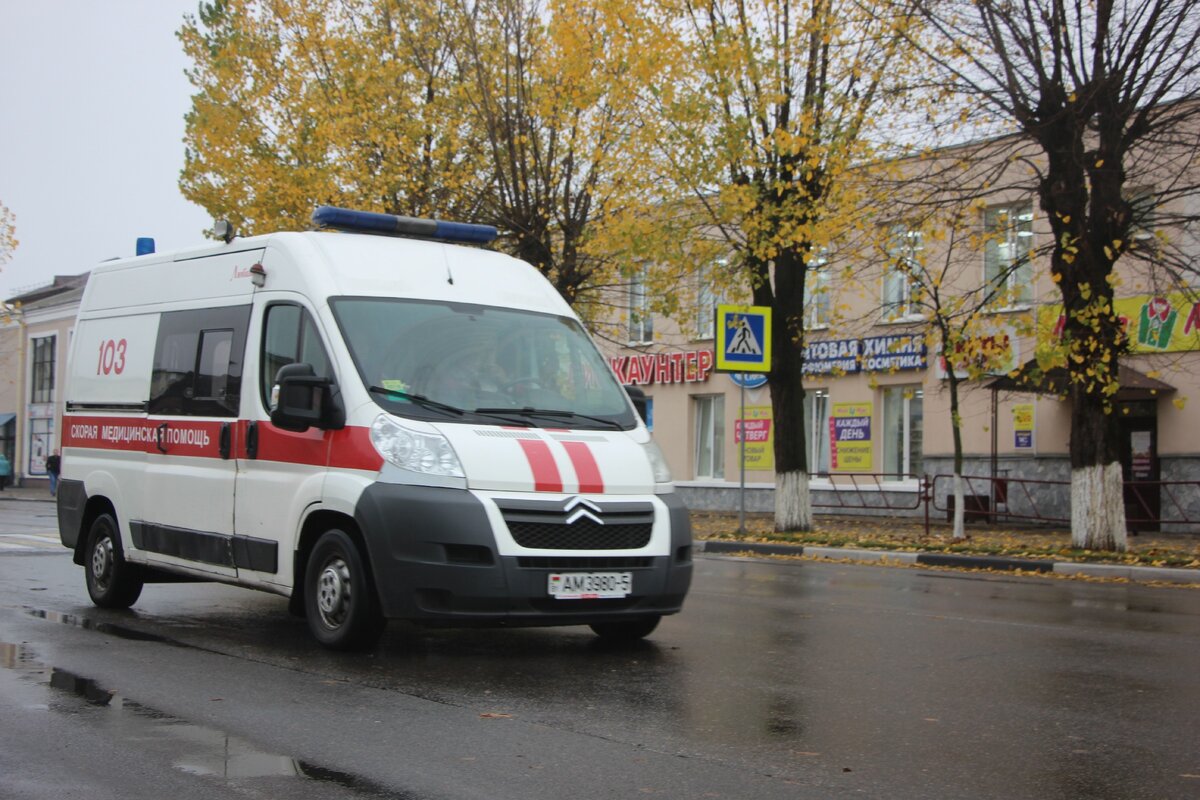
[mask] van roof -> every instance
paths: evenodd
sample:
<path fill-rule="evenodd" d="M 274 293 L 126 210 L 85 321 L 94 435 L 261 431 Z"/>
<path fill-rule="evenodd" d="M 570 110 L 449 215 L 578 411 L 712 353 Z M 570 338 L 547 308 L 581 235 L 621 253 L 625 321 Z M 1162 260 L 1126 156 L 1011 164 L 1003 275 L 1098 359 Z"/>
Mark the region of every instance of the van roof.
<path fill-rule="evenodd" d="M 501 253 L 480 248 L 402 237 L 328 231 L 308 231 L 265 234 L 174 252 L 165 252 L 102 263 L 94 269 L 89 289 L 114 278 L 123 285 L 157 286 L 153 293 L 176 293 L 176 297 L 141 297 L 134 303 L 181 302 L 208 294 L 200 283 L 224 284 L 213 296 L 229 296 L 230 270 L 212 270 L 212 278 L 199 277 L 207 260 L 216 257 L 246 260 L 243 270 L 257 260 L 266 272 L 265 290 L 297 290 L 319 303 L 333 296 L 371 296 L 412 298 L 493 305 L 572 315 L 569 307 L 549 282 L 531 265 Z M 162 270 L 188 270 L 188 281 L 135 280 L 135 274 L 150 276 L 149 270 L 161 277 Z M 247 274 L 245 294 L 251 291 Z"/>

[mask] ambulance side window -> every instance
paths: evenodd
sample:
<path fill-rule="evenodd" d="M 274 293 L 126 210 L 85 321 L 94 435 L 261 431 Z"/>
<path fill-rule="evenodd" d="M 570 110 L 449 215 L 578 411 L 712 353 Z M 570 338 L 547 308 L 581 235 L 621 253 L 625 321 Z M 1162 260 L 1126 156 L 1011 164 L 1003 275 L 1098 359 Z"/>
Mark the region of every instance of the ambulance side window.
<path fill-rule="evenodd" d="M 250 311 L 250 306 L 168 312 L 161 315 L 152 373 L 149 414 L 160 415 L 233 417 L 238 415 L 243 361 Z"/>
<path fill-rule="evenodd" d="M 266 312 L 261 359 L 260 388 L 264 408 L 270 409 L 271 391 L 275 381 L 275 377 L 281 367 L 298 362 L 308 363 L 313 366 L 316 376 L 333 377 L 329 361 L 316 326 L 308 312 L 300 306 L 288 304 L 278 304 L 269 307 Z"/>

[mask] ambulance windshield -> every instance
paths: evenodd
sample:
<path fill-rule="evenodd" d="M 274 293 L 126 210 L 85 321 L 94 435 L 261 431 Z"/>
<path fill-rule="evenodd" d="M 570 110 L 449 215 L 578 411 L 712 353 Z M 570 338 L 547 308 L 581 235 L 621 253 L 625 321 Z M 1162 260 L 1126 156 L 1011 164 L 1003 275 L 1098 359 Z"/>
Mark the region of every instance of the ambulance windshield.
<path fill-rule="evenodd" d="M 390 413 L 413 418 L 580 429 L 632 429 L 637 422 L 627 397 L 581 326 L 570 318 L 498 307 L 389 298 L 342 297 L 331 300 L 331 306 L 360 375 L 375 400 Z"/>

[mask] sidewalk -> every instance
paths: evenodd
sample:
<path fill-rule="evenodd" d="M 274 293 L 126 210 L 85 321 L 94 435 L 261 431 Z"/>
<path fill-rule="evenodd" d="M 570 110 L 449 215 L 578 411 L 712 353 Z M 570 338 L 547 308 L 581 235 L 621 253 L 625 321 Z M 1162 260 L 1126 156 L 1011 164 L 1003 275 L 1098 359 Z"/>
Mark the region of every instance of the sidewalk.
<path fill-rule="evenodd" d="M 927 536 L 922 521 L 817 515 L 813 531 L 806 533 L 774 532 L 772 514 L 747 515 L 745 533 L 739 533 L 737 513 L 692 512 L 691 518 L 698 551 L 713 554 L 740 554 L 844 560 L 869 563 L 915 565 L 1026 572 L 1142 582 L 1162 582 L 1200 586 L 1200 535 L 1145 533 L 1128 537 L 1128 552 L 1120 554 L 1071 549 L 1069 531 L 972 524 L 966 528 L 967 542 L 952 543 L 950 526 L 938 523 Z"/>
<path fill-rule="evenodd" d="M 40 501 L 51 502 L 55 502 L 55 498 L 50 495 L 49 490 L 45 485 L 35 486 L 28 486 L 17 488 L 10 485 L 0 491 L 0 501 L 7 500 Z"/>

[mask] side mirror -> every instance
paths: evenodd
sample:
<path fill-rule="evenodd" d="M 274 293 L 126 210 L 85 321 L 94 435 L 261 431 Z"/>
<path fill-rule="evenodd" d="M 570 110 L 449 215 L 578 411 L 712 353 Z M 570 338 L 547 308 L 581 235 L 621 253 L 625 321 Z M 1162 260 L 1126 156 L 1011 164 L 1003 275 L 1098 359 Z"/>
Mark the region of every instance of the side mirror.
<path fill-rule="evenodd" d="M 345 426 L 345 413 L 337 387 L 331 379 L 317 376 L 312 365 L 305 363 L 293 363 L 280 368 L 277 373 L 272 393 L 272 407 L 270 417 L 272 424 L 282 429 L 301 433 L 311 427 L 326 429 L 339 429 Z"/>
<path fill-rule="evenodd" d="M 624 386 L 625 391 L 629 396 L 637 412 L 643 423 L 647 423 L 647 399 L 644 391 L 641 387 L 633 385 Z"/>

